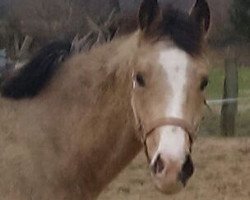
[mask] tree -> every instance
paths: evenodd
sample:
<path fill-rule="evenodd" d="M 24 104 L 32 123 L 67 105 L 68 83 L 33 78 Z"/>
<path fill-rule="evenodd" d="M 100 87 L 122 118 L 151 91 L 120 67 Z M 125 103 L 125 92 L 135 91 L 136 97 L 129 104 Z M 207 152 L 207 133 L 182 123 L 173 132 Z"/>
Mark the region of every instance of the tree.
<path fill-rule="evenodd" d="M 12 17 L 12 21 L 15 25 L 20 30 L 23 35 L 29 35 L 37 39 L 41 39 L 46 41 L 57 38 L 72 38 L 77 34 L 84 35 L 89 32 L 88 19 L 92 19 L 95 23 L 99 24 L 104 22 L 110 14 L 114 8 L 119 12 L 120 10 L 119 4 L 119 0 L 50 0 L 8 0 L 11 2 L 10 7 L 10 12 Z"/>
<path fill-rule="evenodd" d="M 232 4 L 231 13 L 231 21 L 233 25 L 235 30 L 241 35 L 247 39 L 250 40 L 250 1 L 248 0 L 234 0 Z"/>
<path fill-rule="evenodd" d="M 77 34 L 81 37 L 92 31 L 94 26 L 97 33 L 102 28 L 110 27 L 110 24 L 104 24 L 107 22 L 114 22 L 108 18 L 115 18 L 114 16 L 119 15 L 120 9 L 119 0 L 42 0 L 0 0 L 0 46 L 7 48 L 9 53 L 10 51 L 13 58 L 23 58 L 29 57 L 29 55 L 42 45 L 52 40 L 61 39 L 73 39 Z M 7 17 L 8 27 L 11 31 L 4 35 L 1 27 L 1 17 L 3 14 L 2 10 L 4 10 Z M 4 36 L 7 35 L 8 39 Z"/>
<path fill-rule="evenodd" d="M 120 8 L 121 10 L 119 0 L 109 0 L 109 5 L 112 9 L 113 8 L 118 12 L 120 12 Z"/>
<path fill-rule="evenodd" d="M 12 12 L 11 20 L 15 25 L 20 30 L 23 35 L 28 35 L 44 40 L 49 40 L 57 38 L 66 38 L 69 36 L 73 37 L 74 32 L 79 32 L 84 26 L 84 20 L 82 14 L 82 7 L 78 6 L 75 2 L 76 1 L 66 0 L 11 0 L 10 9 L 11 14 Z"/>
<path fill-rule="evenodd" d="M 9 2 L 8 0 L 0 0 L 0 19 L 3 18 L 5 18 L 7 14 L 5 13 L 7 13 L 7 9 Z"/>

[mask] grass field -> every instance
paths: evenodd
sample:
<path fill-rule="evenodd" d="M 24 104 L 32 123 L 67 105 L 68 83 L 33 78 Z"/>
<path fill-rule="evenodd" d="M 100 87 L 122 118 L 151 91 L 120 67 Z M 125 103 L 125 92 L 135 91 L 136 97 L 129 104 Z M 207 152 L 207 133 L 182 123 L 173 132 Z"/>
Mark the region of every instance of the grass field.
<path fill-rule="evenodd" d="M 196 142 L 194 148 L 194 154 L 195 172 L 186 189 L 176 195 L 170 196 L 163 195 L 155 189 L 152 183 L 144 154 L 142 152 L 124 171 L 100 196 L 100 200 L 250 200 L 250 138 L 212 138 L 200 137 Z"/>

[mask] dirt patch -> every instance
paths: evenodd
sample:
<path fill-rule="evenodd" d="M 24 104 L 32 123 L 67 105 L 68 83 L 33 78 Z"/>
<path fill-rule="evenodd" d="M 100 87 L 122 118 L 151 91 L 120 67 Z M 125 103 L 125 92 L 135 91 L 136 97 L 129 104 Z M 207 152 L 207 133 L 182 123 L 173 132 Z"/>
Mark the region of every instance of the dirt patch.
<path fill-rule="evenodd" d="M 146 165 L 146 160 L 143 154 L 140 154 L 124 171 L 112 184 L 110 184 L 100 197 L 100 200 L 153 200 L 151 199 L 165 200 L 169 199 L 174 200 L 181 200 L 185 199 L 190 200 L 250 200 L 250 138 L 225 139 L 223 138 L 201 138 L 197 140 L 194 149 L 194 158 L 193 158 L 196 168 L 195 174 L 190 181 L 186 189 L 177 195 L 169 196 L 162 195 L 154 187 L 150 178 L 150 175 Z"/>

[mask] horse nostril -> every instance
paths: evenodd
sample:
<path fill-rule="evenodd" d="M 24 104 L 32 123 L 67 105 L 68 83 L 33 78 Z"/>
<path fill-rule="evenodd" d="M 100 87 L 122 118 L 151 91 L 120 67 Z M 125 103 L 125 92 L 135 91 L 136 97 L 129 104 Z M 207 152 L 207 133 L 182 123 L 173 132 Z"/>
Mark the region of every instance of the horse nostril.
<path fill-rule="evenodd" d="M 185 186 L 188 180 L 192 175 L 194 171 L 194 168 L 192 160 L 189 154 L 187 157 L 186 155 L 186 159 L 182 167 L 182 169 L 179 175 L 179 178 L 180 180 L 183 184 Z"/>
<path fill-rule="evenodd" d="M 162 172 L 164 168 L 164 164 L 160 154 L 159 154 L 155 160 L 151 165 L 150 167 L 152 171 L 154 174 L 158 174 L 162 173 Z"/>

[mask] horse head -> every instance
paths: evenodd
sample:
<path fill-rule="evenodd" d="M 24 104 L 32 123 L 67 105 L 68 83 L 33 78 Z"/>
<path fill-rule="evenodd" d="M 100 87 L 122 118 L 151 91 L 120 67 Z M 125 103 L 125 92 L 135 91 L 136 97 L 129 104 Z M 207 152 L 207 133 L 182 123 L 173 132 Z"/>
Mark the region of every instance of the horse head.
<path fill-rule="evenodd" d="M 157 0 L 144 0 L 141 5 L 139 13 L 139 23 L 138 50 L 133 62 L 132 79 L 133 85 L 132 98 L 131 102 L 138 130 L 138 134 L 143 144 L 150 167 L 152 176 L 157 188 L 166 193 L 173 193 L 179 190 L 185 186 L 188 180 L 193 174 L 194 168 L 191 156 L 192 145 L 202 118 L 205 99 L 204 91 L 208 83 L 208 74 L 205 60 L 202 52 L 209 26 L 210 20 L 210 14 L 208 5 L 205 0 L 197 0 L 193 8 L 190 13 L 183 13 L 171 8 L 165 10 L 161 10 L 158 4 Z"/>

